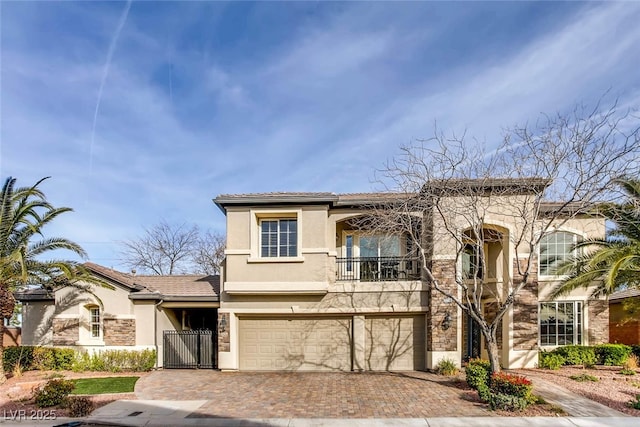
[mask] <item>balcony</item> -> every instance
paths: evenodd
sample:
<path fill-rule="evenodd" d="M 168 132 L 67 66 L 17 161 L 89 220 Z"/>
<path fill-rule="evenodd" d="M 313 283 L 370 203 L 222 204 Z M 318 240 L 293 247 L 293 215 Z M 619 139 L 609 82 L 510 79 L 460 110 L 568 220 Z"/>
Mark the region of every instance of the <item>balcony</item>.
<path fill-rule="evenodd" d="M 420 267 L 418 258 L 403 257 L 362 257 L 360 258 L 353 257 L 349 258 L 336 258 L 336 281 L 350 281 L 371 282 L 394 281 L 420 280 Z"/>

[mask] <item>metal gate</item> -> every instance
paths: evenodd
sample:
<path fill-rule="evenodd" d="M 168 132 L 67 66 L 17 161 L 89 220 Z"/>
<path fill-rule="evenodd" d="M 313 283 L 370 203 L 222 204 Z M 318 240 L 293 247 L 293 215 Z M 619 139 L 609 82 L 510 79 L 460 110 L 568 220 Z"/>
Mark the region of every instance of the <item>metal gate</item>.
<path fill-rule="evenodd" d="M 182 331 L 168 330 L 164 331 L 163 350 L 164 358 L 163 363 L 163 367 L 169 369 L 173 368 L 177 369 L 192 368 L 205 368 L 213 369 L 217 367 L 217 338 L 215 333 L 210 330 L 200 330 Z"/>

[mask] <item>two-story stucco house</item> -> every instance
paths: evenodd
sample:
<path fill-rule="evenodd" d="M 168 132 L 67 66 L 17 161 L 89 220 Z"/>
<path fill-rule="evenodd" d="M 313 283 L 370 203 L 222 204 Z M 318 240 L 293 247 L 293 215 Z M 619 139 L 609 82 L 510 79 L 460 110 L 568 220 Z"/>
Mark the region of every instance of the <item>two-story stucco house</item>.
<path fill-rule="evenodd" d="M 453 303 L 428 287 L 411 239 L 401 234 L 387 235 L 364 232 L 358 221 L 376 201 L 388 196 L 383 194 L 269 193 L 257 194 L 220 195 L 214 201 L 226 216 L 227 232 L 226 260 L 222 275 L 218 324 L 219 369 L 228 370 L 417 370 L 434 367 L 444 357 L 459 361 L 483 354 L 484 343 L 473 321 Z M 560 279 L 553 274 L 552 264 L 571 255 L 573 243 L 583 238 L 604 236 L 605 224 L 602 218 L 582 215 L 562 221 L 542 238 L 534 256 L 533 282 L 520 292 L 498 330 L 501 363 L 504 368 L 533 367 L 539 350 L 565 344 L 591 344 L 607 342 L 608 310 L 606 300 L 589 300 L 589 291 L 576 291 L 555 301 L 549 299 L 550 288 Z M 516 282 L 516 254 L 531 251 L 513 247 L 508 236 L 517 229 L 515 216 L 504 212 L 507 202 L 492 211 L 490 202 L 482 223 L 486 232 L 497 237 L 486 242 L 487 264 L 481 274 L 497 293 L 508 283 Z M 474 261 L 470 257 L 457 257 L 445 235 L 438 235 L 438 221 L 432 224 L 433 253 L 428 261 L 435 276 L 443 283 L 454 283 L 453 276 L 464 273 Z M 500 197 L 522 198 L 523 186 L 501 183 Z M 485 307 L 487 314 L 496 303 L 487 292 Z"/>

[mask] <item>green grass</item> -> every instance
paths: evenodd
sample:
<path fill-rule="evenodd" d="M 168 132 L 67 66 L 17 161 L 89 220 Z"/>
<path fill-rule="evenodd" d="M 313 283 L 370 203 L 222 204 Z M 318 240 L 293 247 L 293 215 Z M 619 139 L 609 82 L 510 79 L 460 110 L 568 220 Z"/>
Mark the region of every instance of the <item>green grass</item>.
<path fill-rule="evenodd" d="M 114 377 L 92 378 L 77 379 L 73 380 L 75 388 L 71 394 L 93 394 L 122 393 L 133 392 L 135 384 L 139 377 L 136 376 L 132 377 Z"/>

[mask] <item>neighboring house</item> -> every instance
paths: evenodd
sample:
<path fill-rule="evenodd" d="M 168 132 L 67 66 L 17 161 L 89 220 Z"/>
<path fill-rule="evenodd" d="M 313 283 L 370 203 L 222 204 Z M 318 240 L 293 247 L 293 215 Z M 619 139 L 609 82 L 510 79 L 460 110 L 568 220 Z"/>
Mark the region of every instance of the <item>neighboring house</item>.
<path fill-rule="evenodd" d="M 610 342 L 631 345 L 636 345 L 640 344 L 640 290 L 636 289 L 629 289 L 613 293 L 609 298 L 609 310 L 610 314 L 609 321 L 609 328 Z"/>
<path fill-rule="evenodd" d="M 156 349 L 158 353 L 158 366 L 162 366 L 166 355 L 179 365 L 196 365 L 201 357 L 200 365 L 215 367 L 215 335 L 217 312 L 219 305 L 219 277 L 196 275 L 166 276 L 139 276 L 123 273 L 92 263 L 85 263 L 90 272 L 111 285 L 114 289 L 92 286 L 92 294 L 69 287 L 52 292 L 42 289 L 26 291 L 16 294 L 16 298 L 23 302 L 22 345 L 43 345 L 66 346 L 92 351 L 107 349 Z M 210 348 L 206 355 L 196 354 L 196 337 L 185 332 L 185 337 L 174 337 L 175 331 L 189 331 L 194 330 L 209 330 Z"/>
<path fill-rule="evenodd" d="M 483 343 L 477 327 L 455 304 L 433 291 L 421 280 L 420 261 L 414 254 L 412 242 L 404 236 L 387 236 L 362 233 L 355 223 L 375 201 L 388 197 L 384 194 L 269 193 L 263 194 L 220 195 L 214 201 L 226 216 L 227 232 L 226 260 L 223 267 L 218 324 L 219 369 L 228 370 L 417 370 L 432 368 L 444 357 L 458 361 L 483 354 Z M 543 239 L 540 250 L 545 255 L 534 269 L 537 282 L 524 288 L 505 317 L 498 333 L 501 364 L 506 368 L 533 367 L 539 350 L 567 344 L 594 344 L 608 341 L 608 306 L 605 300 L 588 300 L 589 291 L 576 291 L 558 301 L 550 301 L 547 296 L 551 288 L 560 278 L 551 274 L 551 260 L 561 260 L 571 255 L 571 245 L 580 239 L 605 236 L 605 223 L 603 218 L 583 217 L 569 220 Z M 516 259 L 508 238 L 513 225 L 509 217 L 497 211 L 485 217 L 485 227 L 501 242 L 487 244 L 490 263 L 482 274 L 500 290 L 512 277 Z M 444 242 L 438 241 L 431 261 L 433 273 L 445 283 L 452 283 L 452 277 L 473 262 L 467 256 L 456 266 L 456 257 Z M 522 187 L 514 186 L 504 197 L 517 197 Z M 489 313 L 496 306 L 486 299 L 485 312 Z"/>

